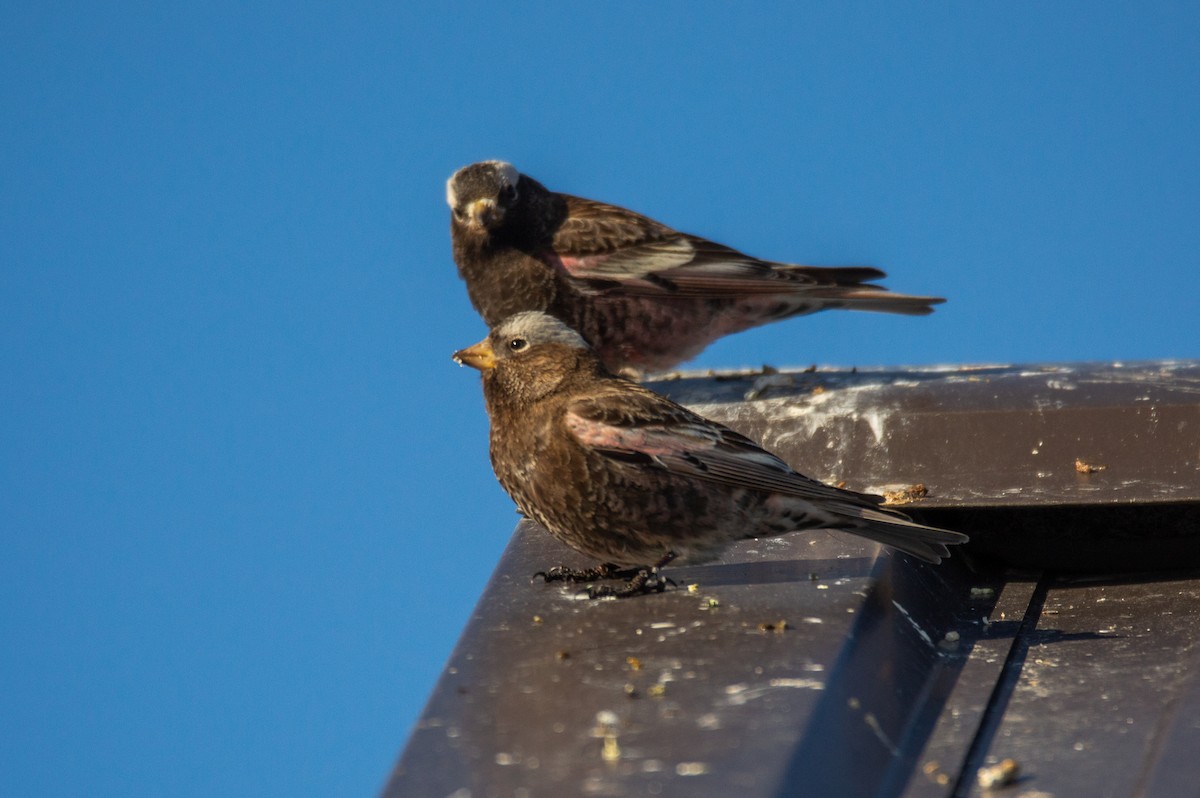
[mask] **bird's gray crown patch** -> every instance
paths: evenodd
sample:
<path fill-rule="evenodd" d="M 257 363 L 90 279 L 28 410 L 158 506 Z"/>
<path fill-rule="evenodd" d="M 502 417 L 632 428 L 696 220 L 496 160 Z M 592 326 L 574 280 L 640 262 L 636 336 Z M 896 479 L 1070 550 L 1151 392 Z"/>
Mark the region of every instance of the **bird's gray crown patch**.
<path fill-rule="evenodd" d="M 581 335 L 560 320 L 538 311 L 527 311 L 513 315 L 499 325 L 496 332 L 502 337 L 522 336 L 532 344 L 557 343 L 577 348 L 587 348 L 586 342 Z"/>

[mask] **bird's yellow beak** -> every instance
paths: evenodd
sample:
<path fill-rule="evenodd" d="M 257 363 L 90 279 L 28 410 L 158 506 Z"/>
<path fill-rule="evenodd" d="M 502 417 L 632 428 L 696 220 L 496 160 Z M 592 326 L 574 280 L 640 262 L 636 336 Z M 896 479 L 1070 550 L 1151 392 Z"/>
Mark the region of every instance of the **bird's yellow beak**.
<path fill-rule="evenodd" d="M 472 202 L 467 206 L 467 216 L 469 224 L 474 227 L 485 229 L 489 228 L 502 217 L 502 212 L 493 199 L 480 199 Z"/>
<path fill-rule="evenodd" d="M 494 352 L 488 340 L 485 339 L 470 347 L 453 353 L 453 359 L 461 365 L 465 365 L 481 371 L 489 370 L 495 367 L 496 363 Z"/>

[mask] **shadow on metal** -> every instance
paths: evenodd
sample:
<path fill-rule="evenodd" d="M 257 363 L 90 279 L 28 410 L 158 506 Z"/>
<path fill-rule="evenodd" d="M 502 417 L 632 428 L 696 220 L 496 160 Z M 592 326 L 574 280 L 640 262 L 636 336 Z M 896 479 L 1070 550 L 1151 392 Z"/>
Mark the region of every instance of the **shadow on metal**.
<path fill-rule="evenodd" d="M 882 558 L 875 582 L 788 766 L 777 795 L 807 794 L 880 796 L 899 795 L 909 778 L 962 667 L 985 627 L 980 622 L 990 614 L 1000 582 L 979 579 L 954 559 L 937 568 L 898 556 Z"/>
<path fill-rule="evenodd" d="M 914 518 L 951 529 L 966 530 L 971 534 L 970 555 L 1021 570 L 1050 570 L 1067 573 L 1139 573 L 1200 567 L 1200 545 L 1196 536 L 1200 526 L 1200 500 L 1166 502 L 1134 502 L 1123 504 L 1082 504 L 975 507 L 905 508 Z M 1200 485 L 1200 471 L 1195 478 Z"/>

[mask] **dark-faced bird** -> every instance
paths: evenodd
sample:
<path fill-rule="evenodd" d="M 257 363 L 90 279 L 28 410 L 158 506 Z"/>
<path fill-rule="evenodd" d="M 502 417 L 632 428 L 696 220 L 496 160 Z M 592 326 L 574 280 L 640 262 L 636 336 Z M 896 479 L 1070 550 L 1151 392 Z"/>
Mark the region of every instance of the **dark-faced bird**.
<path fill-rule="evenodd" d="M 551 191 L 504 161 L 485 161 L 461 168 L 447 181 L 453 255 L 474 306 L 490 327 L 521 311 L 543 311 L 562 320 L 583 335 L 609 370 L 637 375 L 663 371 L 692 358 L 719 337 L 778 320 L 829 309 L 867 310 L 912 315 L 927 315 L 942 298 L 896 294 L 869 282 L 886 276 L 878 269 L 863 266 L 817 267 L 762 260 L 717 243 L 676 230 L 626 208 Z"/>
<path fill-rule="evenodd" d="M 615 576 L 627 569 L 631 578 L 622 588 L 593 588 L 592 595 L 626 596 L 664 587 L 658 569 L 672 561 L 695 563 L 713 559 L 733 541 L 805 530 L 832 529 L 849 531 L 935 564 L 948 554 L 946 546 L 966 541 L 963 534 L 918 524 L 901 513 L 880 506 L 880 497 L 835 488 L 804 476 L 749 439 L 607 369 L 584 339 L 562 322 L 541 312 L 522 312 L 500 323 L 483 341 L 453 354 L 456 361 L 481 371 L 485 402 L 490 421 L 490 458 L 497 477 L 523 514 L 537 521 L 557 539 L 601 563 L 588 570 L 550 569 L 545 578 L 586 581 Z"/>

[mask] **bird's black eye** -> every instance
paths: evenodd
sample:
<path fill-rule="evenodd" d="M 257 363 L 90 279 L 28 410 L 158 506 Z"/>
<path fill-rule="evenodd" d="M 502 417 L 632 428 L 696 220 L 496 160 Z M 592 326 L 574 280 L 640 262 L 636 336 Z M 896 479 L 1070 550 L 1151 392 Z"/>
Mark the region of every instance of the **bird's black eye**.
<path fill-rule="evenodd" d="M 509 345 L 510 349 L 514 351 L 522 351 L 528 347 L 528 341 L 522 338 L 514 338 L 510 340 Z"/>
<path fill-rule="evenodd" d="M 505 185 L 501 190 L 501 198 L 507 202 L 515 200 L 517 193 L 516 187 L 512 185 Z"/>
<path fill-rule="evenodd" d="M 455 218 L 461 221 L 464 217 L 464 213 L 462 209 L 458 207 L 453 207 L 452 211 Z"/>

